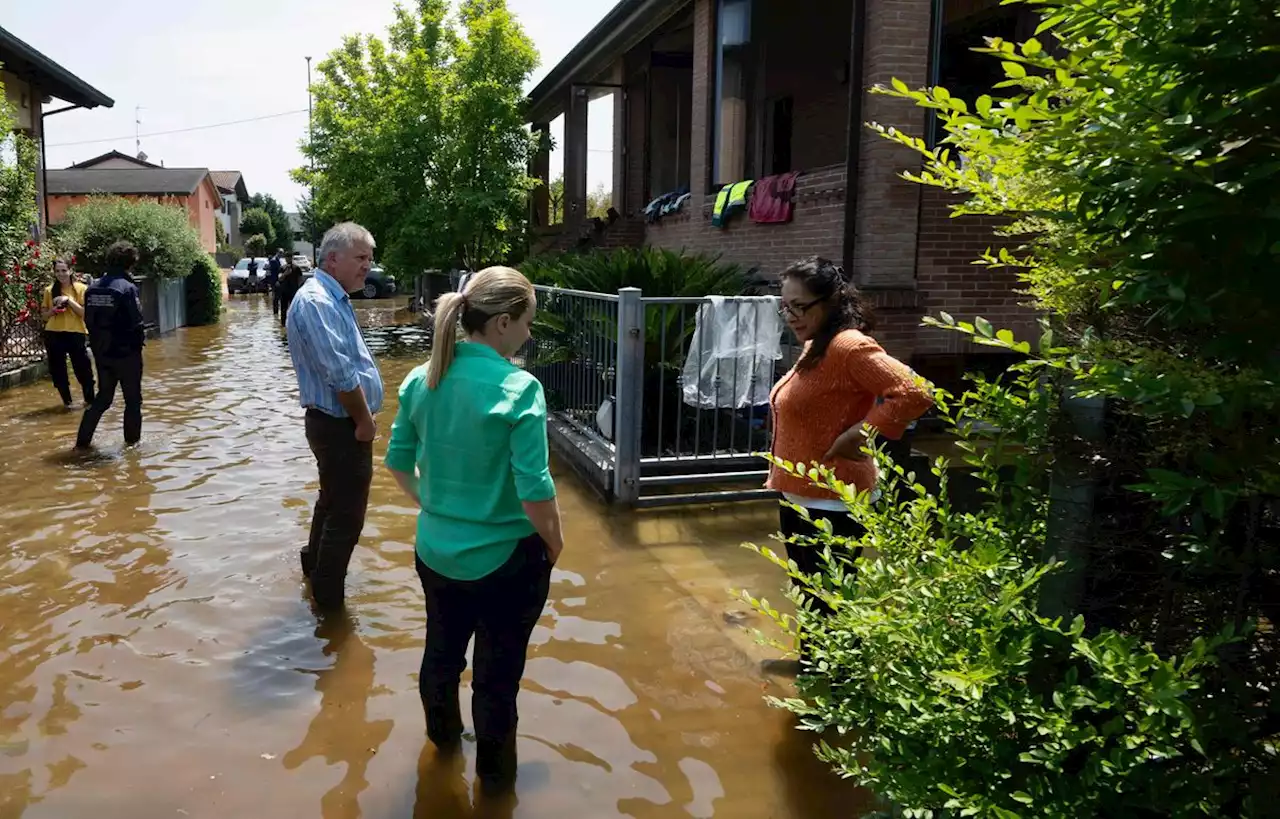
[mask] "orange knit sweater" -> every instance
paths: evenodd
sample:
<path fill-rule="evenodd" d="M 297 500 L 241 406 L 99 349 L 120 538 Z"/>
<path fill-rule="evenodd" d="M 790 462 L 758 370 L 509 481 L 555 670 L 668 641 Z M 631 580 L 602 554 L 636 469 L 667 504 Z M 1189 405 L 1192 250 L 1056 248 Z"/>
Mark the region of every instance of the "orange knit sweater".
<path fill-rule="evenodd" d="M 890 439 L 900 438 L 907 426 L 931 407 L 933 400 L 912 370 L 886 353 L 875 340 L 856 330 L 846 330 L 835 336 L 817 367 L 807 370 L 792 369 L 774 387 L 770 396 L 773 430 L 772 455 L 793 463 L 818 464 L 841 433 L 864 421 Z M 875 488 L 878 472 L 873 458 L 856 461 L 840 458 L 828 464 L 840 480 L 862 492 Z M 771 465 L 767 487 L 803 497 L 827 499 L 836 497 L 805 480 L 790 475 Z"/>

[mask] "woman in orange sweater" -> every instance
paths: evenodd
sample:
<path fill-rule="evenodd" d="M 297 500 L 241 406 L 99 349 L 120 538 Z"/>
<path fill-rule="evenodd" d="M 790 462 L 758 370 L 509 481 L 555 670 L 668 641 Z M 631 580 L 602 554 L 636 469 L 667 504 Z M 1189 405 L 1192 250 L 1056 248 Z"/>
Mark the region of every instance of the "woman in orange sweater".
<path fill-rule="evenodd" d="M 830 260 L 816 257 L 793 264 L 781 275 L 781 314 L 805 350 L 795 365 L 774 387 L 770 398 L 773 428 L 772 455 L 784 461 L 831 467 L 837 478 L 860 492 L 876 490 L 877 472 L 875 461 L 862 451 L 869 431 L 897 440 L 910 424 L 930 408 L 933 402 L 922 381 L 905 365 L 888 355 L 868 333 L 872 328 L 870 313 L 844 270 Z M 766 485 L 782 494 L 784 499 L 807 510 L 812 519 L 827 519 L 838 537 L 861 537 L 863 528 L 849 517 L 842 499 L 802 478 L 795 478 L 773 465 Z M 811 545 L 787 543 L 787 555 L 803 573 L 815 574 L 824 570 L 819 549 Z M 791 507 L 781 507 L 780 532 L 789 538 L 817 535 L 816 528 Z M 801 661 L 808 659 L 802 642 Z M 850 557 L 855 561 L 860 555 L 860 547 Z M 826 607 L 817 600 L 812 601 L 820 610 Z"/>

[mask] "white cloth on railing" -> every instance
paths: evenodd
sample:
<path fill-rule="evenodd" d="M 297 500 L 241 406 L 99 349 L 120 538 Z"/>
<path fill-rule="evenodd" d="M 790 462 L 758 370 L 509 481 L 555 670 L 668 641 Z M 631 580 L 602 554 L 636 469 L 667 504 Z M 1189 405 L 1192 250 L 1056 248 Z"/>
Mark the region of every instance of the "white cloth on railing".
<path fill-rule="evenodd" d="M 711 296 L 698 310 L 695 329 L 683 371 L 683 400 L 686 405 L 703 409 L 725 408 L 736 409 L 767 404 L 774 381 L 775 362 L 782 357 L 781 342 L 783 327 L 778 311 L 778 299 L 774 297 L 734 297 Z"/>

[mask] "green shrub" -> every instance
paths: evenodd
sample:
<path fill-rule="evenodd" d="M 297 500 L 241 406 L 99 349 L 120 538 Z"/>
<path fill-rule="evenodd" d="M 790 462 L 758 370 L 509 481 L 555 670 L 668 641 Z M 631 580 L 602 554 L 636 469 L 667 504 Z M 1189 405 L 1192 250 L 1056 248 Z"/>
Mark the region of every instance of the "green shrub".
<path fill-rule="evenodd" d="M 249 236 L 245 243 L 245 247 L 246 255 L 253 257 L 262 257 L 266 256 L 268 243 L 265 235 L 258 233 Z"/>
<path fill-rule="evenodd" d="M 106 273 L 105 253 L 117 240 L 128 240 L 138 248 L 140 259 L 135 275 L 163 278 L 179 278 L 188 275 L 199 261 L 207 256 L 197 231 L 191 226 L 185 209 L 153 202 L 128 200 L 119 197 L 93 196 L 86 203 L 69 208 L 64 219 L 57 227 L 56 240 L 59 247 L 76 255 L 78 269 L 96 276 Z"/>
<path fill-rule="evenodd" d="M 220 320 L 223 306 L 223 284 L 221 271 L 212 257 L 205 255 L 195 266 L 186 282 L 187 326 L 199 326 L 213 324 Z"/>
<path fill-rule="evenodd" d="M 251 236 L 262 235 L 264 248 L 276 241 L 276 231 L 270 214 L 264 209 L 256 207 L 251 207 L 244 212 L 240 226 L 242 236 Z"/>
<path fill-rule="evenodd" d="M 907 817 L 1153 817 L 1220 815 L 1234 794 L 1229 770 L 1216 771 L 1205 761 L 1203 727 L 1194 710 L 1204 697 L 1204 679 L 1219 650 L 1236 639 L 1231 632 L 1194 639 L 1180 656 L 1161 656 L 1140 638 L 1109 629 L 1087 630 L 1083 616 L 1067 622 L 1037 613 L 1043 582 L 1054 569 L 1040 560 L 1048 515 L 1047 494 L 1034 482 L 1039 455 L 1005 451 L 998 436 L 1019 434 L 1016 412 L 1043 419 L 1052 396 L 1038 389 L 1033 374 L 1007 390 L 1022 395 L 1022 402 L 1002 402 L 985 389 L 956 416 L 986 422 L 1001 414 L 1013 424 L 1000 432 L 959 434 L 975 457 L 983 502 L 965 512 L 953 501 L 946 462 L 935 462 L 929 480 L 908 472 L 879 450 L 882 498 L 875 506 L 813 465 L 780 463 L 781 467 L 840 493 L 868 534 L 854 543 L 826 534 L 803 542 L 825 550 L 826 572 L 807 577 L 770 549 L 752 546 L 789 573 L 797 614 L 785 616 L 767 601 L 744 593 L 744 599 L 796 639 L 802 634 L 813 655 L 814 672 L 797 678 L 798 698 L 770 700 L 798 715 L 803 729 L 825 734 L 816 753 L 842 774 L 897 805 Z M 875 550 L 875 558 L 860 560 L 856 574 L 833 556 L 858 545 Z M 798 590 L 816 595 L 835 611 L 831 616 L 813 612 Z"/>

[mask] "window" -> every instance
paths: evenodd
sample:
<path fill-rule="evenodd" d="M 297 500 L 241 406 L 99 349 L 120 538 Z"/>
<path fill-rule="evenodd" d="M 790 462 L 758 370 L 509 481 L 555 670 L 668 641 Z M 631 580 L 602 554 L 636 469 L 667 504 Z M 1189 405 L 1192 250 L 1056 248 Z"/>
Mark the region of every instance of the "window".
<path fill-rule="evenodd" d="M 792 145 L 794 101 L 792 97 L 786 97 L 773 102 L 770 112 L 769 150 L 768 155 L 770 160 L 767 172 L 771 174 L 785 173 L 792 170 Z"/>
<path fill-rule="evenodd" d="M 747 176 L 751 114 L 753 55 L 751 33 L 752 0 L 719 0 L 717 43 L 715 123 L 712 171 L 714 184 L 726 184 L 742 180 Z"/>

